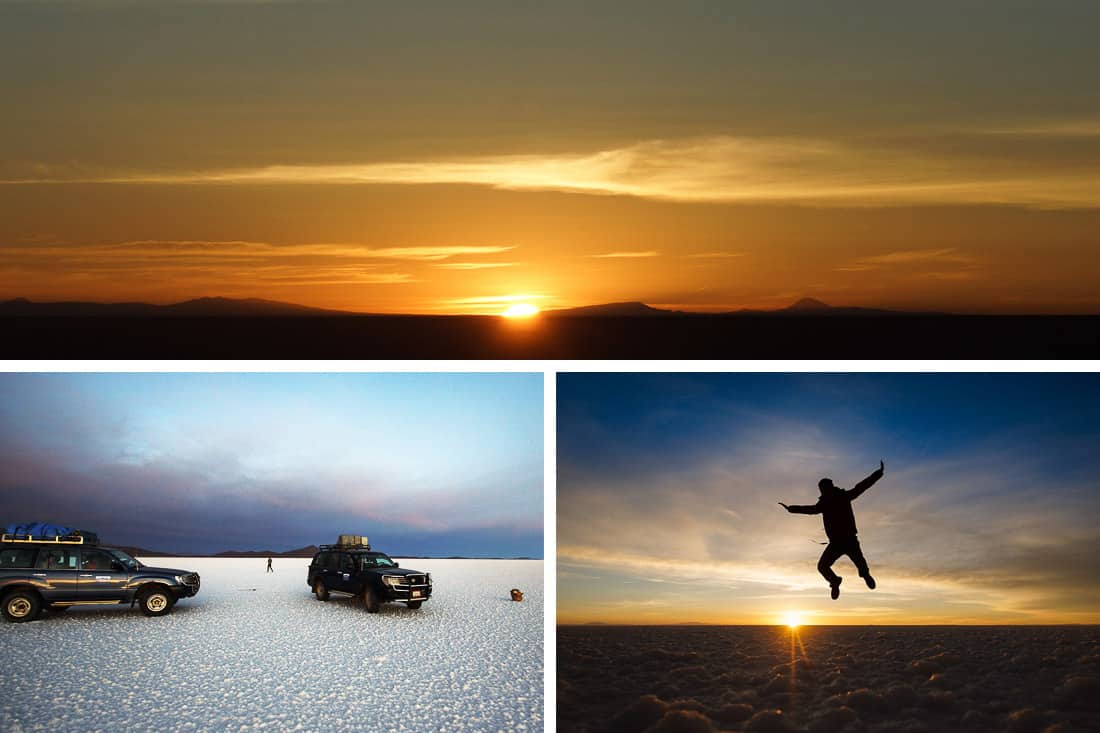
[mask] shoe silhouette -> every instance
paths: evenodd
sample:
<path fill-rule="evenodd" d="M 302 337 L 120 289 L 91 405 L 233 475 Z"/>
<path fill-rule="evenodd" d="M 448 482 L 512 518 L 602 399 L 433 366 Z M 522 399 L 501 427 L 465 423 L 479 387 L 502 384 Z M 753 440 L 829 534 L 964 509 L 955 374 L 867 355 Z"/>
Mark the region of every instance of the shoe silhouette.
<path fill-rule="evenodd" d="M 832 600 L 836 600 L 839 598 L 840 592 L 839 586 L 842 581 L 842 577 L 838 576 L 834 582 L 830 584 L 831 586 L 831 596 Z"/>
<path fill-rule="evenodd" d="M 873 590 L 876 586 L 876 582 L 870 574 L 863 575 L 865 581 L 868 588 Z"/>

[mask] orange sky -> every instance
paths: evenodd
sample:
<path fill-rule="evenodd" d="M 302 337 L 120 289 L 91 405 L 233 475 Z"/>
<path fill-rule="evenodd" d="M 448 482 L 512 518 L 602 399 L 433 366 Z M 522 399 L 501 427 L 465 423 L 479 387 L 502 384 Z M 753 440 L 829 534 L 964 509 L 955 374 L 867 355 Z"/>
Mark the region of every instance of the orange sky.
<path fill-rule="evenodd" d="M 520 300 L 546 308 L 629 300 L 700 310 L 781 307 L 808 295 L 833 304 L 978 312 L 1100 312 L 1100 267 L 1095 256 L 1100 219 L 1100 104 L 1080 88 L 1079 70 L 1100 63 L 1092 36 L 1097 10 L 1063 2 L 1038 10 L 1010 3 L 993 16 L 971 7 L 937 11 L 858 2 L 857 24 L 814 4 L 779 6 L 638 2 L 627 17 L 614 7 L 567 1 L 544 8 L 482 3 L 378 9 L 342 2 L 89 2 L 9 3 L 0 36 L 3 98 L 13 101 L 0 124 L 0 298 L 175 301 L 202 296 L 260 297 L 356 311 L 490 314 Z"/>

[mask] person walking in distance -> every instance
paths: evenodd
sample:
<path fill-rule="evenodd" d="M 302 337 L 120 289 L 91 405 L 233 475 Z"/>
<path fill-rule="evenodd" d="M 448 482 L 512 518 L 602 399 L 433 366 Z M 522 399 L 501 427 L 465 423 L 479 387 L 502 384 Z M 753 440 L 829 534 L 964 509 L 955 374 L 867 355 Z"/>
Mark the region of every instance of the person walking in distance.
<path fill-rule="evenodd" d="M 848 555 L 869 588 L 874 590 L 876 583 L 870 572 L 857 537 L 857 529 L 851 503 L 884 475 L 884 462 L 880 460 L 880 468 L 848 490 L 836 487 L 830 478 L 822 478 L 819 482 L 820 497 L 815 505 L 789 505 L 779 502 L 789 513 L 804 514 L 822 514 L 825 531 L 829 541 L 818 562 L 817 568 L 831 586 L 831 599 L 836 600 L 839 596 L 839 587 L 843 579 L 832 570 L 832 565 L 843 555 Z"/>
<path fill-rule="evenodd" d="M 267 565 L 266 572 L 271 573 L 273 572 L 272 559 L 273 558 L 269 557 L 267 559 Z"/>

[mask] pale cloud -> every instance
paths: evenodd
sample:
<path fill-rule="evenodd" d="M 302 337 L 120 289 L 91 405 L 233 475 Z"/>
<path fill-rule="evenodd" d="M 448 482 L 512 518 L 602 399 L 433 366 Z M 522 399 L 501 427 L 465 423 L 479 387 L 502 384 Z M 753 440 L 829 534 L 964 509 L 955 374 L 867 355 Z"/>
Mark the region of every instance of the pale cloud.
<path fill-rule="evenodd" d="M 874 467 L 857 465 L 852 447 L 808 424 L 762 419 L 754 433 L 730 436 L 728 455 L 713 455 L 689 467 L 672 467 L 623 475 L 575 475 L 565 458 L 559 458 L 558 566 L 599 574 L 607 584 L 622 576 L 651 581 L 713 584 L 731 606 L 749 614 L 778 605 L 766 597 L 777 592 L 790 603 L 828 602 L 825 586 L 815 567 L 823 535 L 820 518 L 786 514 L 775 502 L 812 504 L 817 498 L 816 480 L 822 475 L 833 475 L 841 486 L 850 486 Z M 943 623 L 1001 620 L 1080 619 L 1093 612 L 1100 597 L 1089 580 L 1100 568 L 1089 548 L 1095 541 L 1096 498 L 1088 487 L 1057 494 L 1080 497 L 1055 504 L 1038 505 L 1028 488 L 1040 471 L 1038 459 L 1003 449 L 988 449 L 976 454 L 906 465 L 887 465 L 887 476 L 854 505 L 866 555 L 881 584 L 873 599 L 896 607 L 896 612 L 876 611 L 883 623 L 887 616 Z M 567 588 L 562 611 L 576 615 L 601 592 Z M 837 569 L 859 583 L 846 558 Z M 951 603 L 974 605 L 965 615 L 950 608 Z M 924 608 L 929 598 L 936 599 L 937 609 Z M 666 594 L 675 600 L 682 593 L 674 588 Z"/>
<path fill-rule="evenodd" d="M 906 273 L 916 277 L 940 280 L 972 280 L 980 277 L 979 266 L 983 263 L 980 258 L 960 251 L 955 248 L 936 248 L 894 251 L 876 255 L 857 257 L 844 265 L 833 268 L 839 272 L 865 272 L 883 270 L 892 270 Z"/>
<path fill-rule="evenodd" d="M 1100 206 L 1100 172 L 1065 168 L 1061 164 L 1016 151 L 973 165 L 956 153 L 916 148 L 901 138 L 848 139 L 717 136 L 650 140 L 588 153 L 504 155 L 417 161 L 370 162 L 326 165 L 276 165 L 167 174 L 154 172 L 89 176 L 76 169 L 71 176 L 12 178 L 5 183 L 94 182 L 110 183 L 357 184 L 472 184 L 510 190 L 534 190 L 630 196 L 669 201 L 745 203 L 777 202 L 821 206 L 880 206 L 948 204 L 981 204 L 1052 208 L 1094 208 Z M 1037 127 L 1032 134 L 1055 138 L 1073 135 L 1092 137 L 1093 122 Z M 1000 132 L 955 131 L 993 136 Z"/>
<path fill-rule="evenodd" d="M 687 255 L 688 258 L 705 259 L 716 259 L 737 258 L 745 256 L 745 253 L 741 252 L 728 252 L 718 251 L 714 252 L 697 253 Z"/>
<path fill-rule="evenodd" d="M 541 308 L 545 302 L 552 295 L 536 293 L 517 293 L 500 295 L 483 295 L 442 299 L 425 308 L 430 311 L 451 314 L 458 313 L 474 315 L 498 315 L 503 311 L 505 306 L 516 304 L 531 304 Z"/>
<path fill-rule="evenodd" d="M 281 244 L 240 240 L 135 240 L 123 242 L 90 244 L 26 244 L 2 247 L 2 251 L 10 256 L 72 256 L 117 257 L 134 256 L 164 258 L 200 257 L 205 258 L 282 258 L 305 257 L 421 260 L 434 261 L 459 256 L 497 254 L 513 250 L 513 246 L 421 246 L 374 248 L 362 244 L 348 243 L 295 243 Z"/>
<path fill-rule="evenodd" d="M 441 247 L 372 249 L 362 245 L 343 243 L 320 243 L 278 244 L 239 240 L 210 241 L 196 240 L 135 240 L 92 244 L 47 243 L 14 245 L 1 247 L 0 286 L 12 292 L 21 292 L 29 278 L 49 277 L 50 282 L 64 291 L 82 293 L 125 280 L 137 281 L 146 289 L 144 297 L 157 299 L 172 298 L 168 293 L 186 292 L 186 297 L 213 292 L 237 296 L 311 286 L 401 285 L 419 282 L 414 274 L 394 269 L 398 260 L 436 260 L 458 255 L 491 253 L 507 249 L 492 247 Z"/>
<path fill-rule="evenodd" d="M 494 254 L 507 252 L 515 248 L 511 246 L 440 246 L 436 247 L 424 246 L 417 247 L 398 247 L 366 250 L 366 255 L 373 257 L 420 260 L 441 260 L 456 256 Z"/>
<path fill-rule="evenodd" d="M 614 259 L 621 258 L 625 259 L 640 258 L 647 258 L 660 256 L 658 251 L 618 251 L 614 252 L 586 255 L 589 257 L 596 258 L 607 258 Z"/>
<path fill-rule="evenodd" d="M 515 267 L 520 263 L 512 262 L 486 263 L 462 262 L 446 263 L 434 264 L 433 267 L 442 269 L 463 270 L 495 269 L 500 268 Z"/>

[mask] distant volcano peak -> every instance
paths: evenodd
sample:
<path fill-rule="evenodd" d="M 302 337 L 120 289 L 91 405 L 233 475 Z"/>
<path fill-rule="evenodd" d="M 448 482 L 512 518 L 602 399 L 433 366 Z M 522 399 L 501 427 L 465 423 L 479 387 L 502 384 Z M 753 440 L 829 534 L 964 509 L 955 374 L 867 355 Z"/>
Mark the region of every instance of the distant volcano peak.
<path fill-rule="evenodd" d="M 819 300 L 809 297 L 805 297 L 788 307 L 786 310 L 794 311 L 827 310 L 833 307 Z"/>

